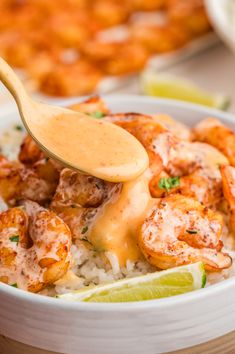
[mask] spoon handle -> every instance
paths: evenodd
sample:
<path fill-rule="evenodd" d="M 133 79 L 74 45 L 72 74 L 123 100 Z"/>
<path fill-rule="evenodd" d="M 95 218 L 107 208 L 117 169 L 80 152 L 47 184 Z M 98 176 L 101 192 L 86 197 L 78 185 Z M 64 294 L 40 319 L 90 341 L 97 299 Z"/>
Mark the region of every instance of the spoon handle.
<path fill-rule="evenodd" d="M 24 86 L 23 85 L 17 76 L 9 65 L 0 57 L 0 79 L 5 86 L 16 100 L 18 106 L 22 106 L 23 103 L 25 99 L 30 100 L 30 98 L 25 90 Z"/>

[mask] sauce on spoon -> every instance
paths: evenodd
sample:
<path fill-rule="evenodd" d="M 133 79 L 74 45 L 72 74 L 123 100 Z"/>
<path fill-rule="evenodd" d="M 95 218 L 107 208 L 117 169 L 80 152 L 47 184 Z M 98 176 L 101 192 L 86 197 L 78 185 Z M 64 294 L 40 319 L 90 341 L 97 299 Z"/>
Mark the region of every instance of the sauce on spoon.
<path fill-rule="evenodd" d="M 123 182 L 131 180 L 139 176 L 148 166 L 148 155 L 141 143 L 133 136 L 122 128 L 110 123 L 90 117 L 82 113 L 59 107 L 44 104 L 35 101 L 30 98 L 26 92 L 21 82 L 6 62 L 0 58 L 0 79 L 12 94 L 18 106 L 23 123 L 31 136 L 48 155 L 58 160 L 69 167 L 105 180 L 113 182 Z"/>
<path fill-rule="evenodd" d="M 113 124 L 77 113 L 73 114 L 63 114 L 46 119 L 41 118 L 37 121 L 31 122 L 30 129 L 34 136 L 49 150 L 51 155 L 60 156 L 60 159 L 70 166 L 107 181 L 116 182 L 122 182 L 134 179 L 140 175 L 148 166 L 148 157 L 146 151 L 137 139 L 123 129 Z"/>

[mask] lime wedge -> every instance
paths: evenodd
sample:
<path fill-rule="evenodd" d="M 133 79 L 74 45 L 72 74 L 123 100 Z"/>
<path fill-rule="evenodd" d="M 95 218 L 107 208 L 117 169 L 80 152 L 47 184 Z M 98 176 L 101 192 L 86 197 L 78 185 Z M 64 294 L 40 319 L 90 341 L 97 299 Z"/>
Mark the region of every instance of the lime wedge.
<path fill-rule="evenodd" d="M 168 74 L 158 73 L 151 71 L 147 71 L 142 74 L 140 81 L 143 92 L 148 95 L 179 100 L 185 101 L 215 108 L 225 110 L 229 107 L 230 103 L 230 99 L 226 95 L 209 93 L 209 92 L 203 90 L 190 81 Z"/>
<path fill-rule="evenodd" d="M 59 298 L 73 301 L 96 302 L 105 302 L 109 303 L 114 302 L 128 302 L 149 300 L 163 298 L 185 293 L 204 287 L 206 282 L 206 276 L 203 263 L 199 262 L 189 265 L 170 269 L 132 278 L 121 280 L 108 284 L 77 291 L 57 296 Z"/>

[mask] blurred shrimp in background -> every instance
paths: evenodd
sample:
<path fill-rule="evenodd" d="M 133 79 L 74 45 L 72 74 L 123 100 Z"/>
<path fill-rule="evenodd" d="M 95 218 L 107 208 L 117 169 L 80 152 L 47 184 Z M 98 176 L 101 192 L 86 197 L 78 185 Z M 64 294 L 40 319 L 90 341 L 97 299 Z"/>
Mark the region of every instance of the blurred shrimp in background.
<path fill-rule="evenodd" d="M 1 0 L 0 7 L 0 54 L 10 65 L 23 70 L 26 80 L 31 83 L 31 88 L 51 96 L 70 96 L 88 94 L 96 91 L 98 86 L 102 79 L 108 76 L 119 76 L 135 74 L 143 70 L 151 56 L 173 51 L 184 46 L 196 37 L 203 35 L 211 29 L 205 11 L 202 0 L 126 0 L 121 2 L 117 0 L 60 0 L 56 1 L 38 0 Z M 161 18 L 161 23 L 148 21 L 150 15 Z M 138 22 L 138 16 L 147 17 L 145 21 Z"/>

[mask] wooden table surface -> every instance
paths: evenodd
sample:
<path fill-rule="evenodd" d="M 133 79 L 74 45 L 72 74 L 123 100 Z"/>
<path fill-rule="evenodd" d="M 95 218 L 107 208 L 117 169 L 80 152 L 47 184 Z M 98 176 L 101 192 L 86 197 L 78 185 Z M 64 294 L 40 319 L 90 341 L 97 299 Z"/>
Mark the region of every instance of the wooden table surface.
<path fill-rule="evenodd" d="M 206 343 L 201 345 L 195 346 L 191 348 L 183 350 L 172 352 L 166 354 L 235 354 L 235 331 L 227 335 L 221 337 L 217 339 Z M 26 345 L 20 343 L 7 338 L 0 335 L 0 354 L 59 354 L 54 352 L 42 350 Z M 83 354 L 78 351 L 76 354 Z M 63 353 L 66 354 L 71 354 L 69 353 Z"/>

